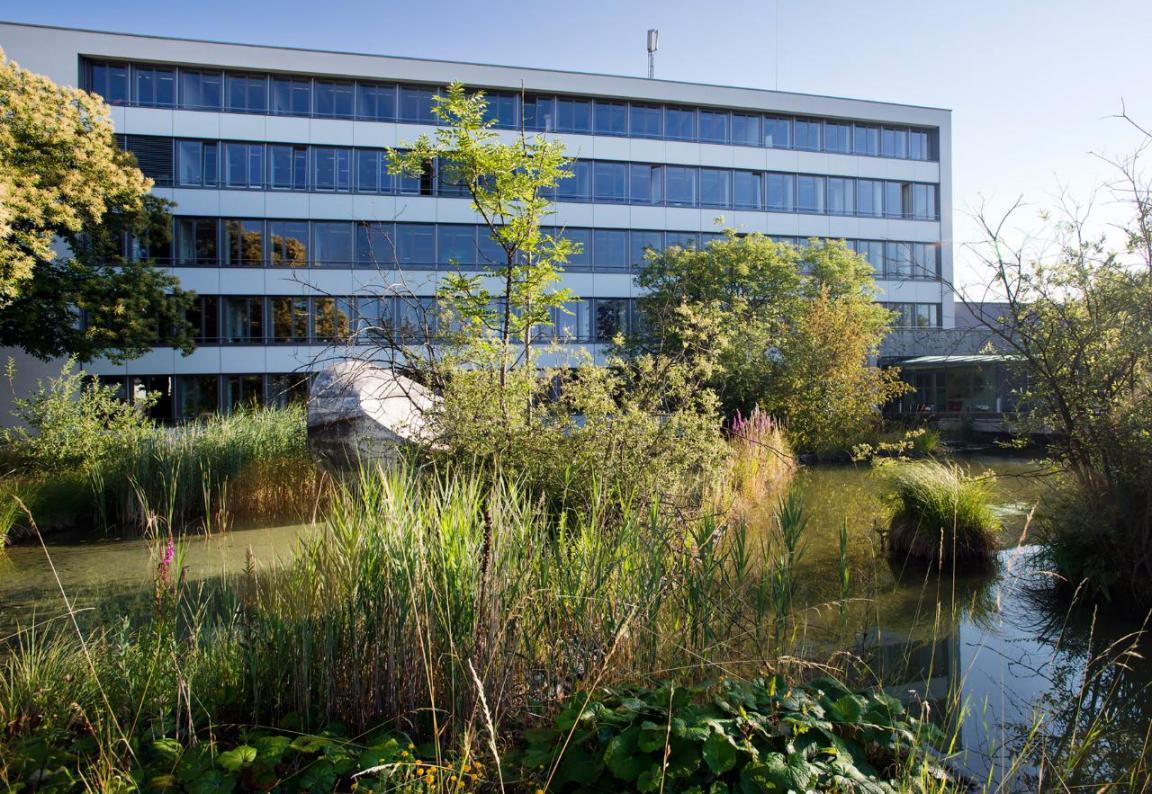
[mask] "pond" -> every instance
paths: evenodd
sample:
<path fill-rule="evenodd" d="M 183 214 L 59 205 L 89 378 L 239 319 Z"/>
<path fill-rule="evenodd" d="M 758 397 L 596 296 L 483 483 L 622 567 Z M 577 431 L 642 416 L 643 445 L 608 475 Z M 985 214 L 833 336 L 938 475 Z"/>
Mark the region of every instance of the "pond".
<path fill-rule="evenodd" d="M 992 571 L 940 575 L 919 565 L 891 562 L 875 529 L 884 520 L 883 478 L 865 466 L 822 466 L 802 470 L 797 479 L 808 518 L 800 567 L 798 654 L 826 660 L 831 653 L 849 654 L 891 693 L 923 710 L 957 740 L 955 766 L 977 781 L 1030 790 L 1043 789 L 1034 762 L 1038 752 L 1059 759 L 1071 735 L 1095 727 L 1108 732 L 1085 767 L 1087 780 L 1109 779 L 1139 754 L 1152 716 L 1152 645 L 1134 636 L 1141 624 L 1098 615 L 1058 597 L 1030 542 L 1028 514 L 1054 485 L 1040 464 L 1021 458 L 962 458 L 962 465 L 995 477 L 997 510 L 1003 521 L 1003 552 Z M 86 623 L 121 620 L 131 598 L 145 598 L 155 565 L 154 551 L 139 539 L 78 542 L 54 541 L 49 546 L 51 565 L 39 546 L 16 546 L 0 557 L 0 637 L 8 636 L 15 626 L 61 619 L 61 585 Z M 246 529 L 187 541 L 184 562 L 189 578 L 202 582 L 241 573 L 249 559 L 263 568 L 283 564 L 309 526 Z M 848 531 L 849 600 L 841 607 L 839 534 L 842 522 Z M 1108 663 L 1129 647 L 1142 653 L 1123 665 Z M 1024 745 L 1031 751 L 1022 764 L 1012 765 Z M 769 524 L 770 509 L 759 517 Z M 1103 713 L 1108 723 L 1092 722 Z"/>

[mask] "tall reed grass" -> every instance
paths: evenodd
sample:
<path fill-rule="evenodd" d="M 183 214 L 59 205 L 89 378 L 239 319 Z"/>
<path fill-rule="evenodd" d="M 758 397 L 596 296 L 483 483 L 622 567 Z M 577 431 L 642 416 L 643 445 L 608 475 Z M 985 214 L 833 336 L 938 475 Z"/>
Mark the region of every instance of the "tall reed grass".
<path fill-rule="evenodd" d="M 894 552 L 926 560 L 986 562 L 995 554 L 1000 523 L 992 510 L 993 485 L 990 478 L 970 475 L 960 465 L 930 460 L 895 464 L 884 468 L 890 484 L 890 499 L 895 507 L 888 538 L 890 549 Z"/>

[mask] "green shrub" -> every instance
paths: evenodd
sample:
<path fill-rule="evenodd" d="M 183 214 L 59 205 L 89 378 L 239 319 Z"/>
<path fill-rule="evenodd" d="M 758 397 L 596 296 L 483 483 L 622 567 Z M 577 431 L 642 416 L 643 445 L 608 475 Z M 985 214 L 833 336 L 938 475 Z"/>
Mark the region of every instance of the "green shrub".
<path fill-rule="evenodd" d="M 891 551 L 927 560 L 988 561 L 997 549 L 996 533 L 1001 526 L 991 507 L 992 486 L 990 478 L 968 475 L 961 466 L 932 461 L 890 464 L 886 469 L 890 489 L 888 496 L 894 507 L 888 540 Z"/>
<path fill-rule="evenodd" d="M 779 676 L 747 682 L 725 681 L 713 687 L 686 688 L 667 684 L 659 688 L 608 690 L 574 695 L 549 727 L 526 732 L 522 761 L 550 791 L 616 791 L 620 792 L 693 791 L 806 791 L 889 792 L 922 766 L 932 768 L 943 780 L 947 777 L 922 751 L 942 738 L 938 728 L 909 716 L 900 702 L 884 694 L 853 694 L 835 681 L 823 677 L 805 686 L 791 687 Z"/>

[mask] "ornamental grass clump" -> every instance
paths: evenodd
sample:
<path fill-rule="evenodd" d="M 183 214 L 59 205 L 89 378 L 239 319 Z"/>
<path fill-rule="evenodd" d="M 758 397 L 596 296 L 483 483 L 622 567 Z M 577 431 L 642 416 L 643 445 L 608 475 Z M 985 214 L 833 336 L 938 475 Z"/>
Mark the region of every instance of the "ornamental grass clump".
<path fill-rule="evenodd" d="M 891 552 L 926 560 L 969 562 L 988 562 L 997 550 L 996 534 L 1001 526 L 991 507 L 992 485 L 988 478 L 969 475 L 961 466 L 933 461 L 896 464 L 890 468 L 890 499 L 895 508 L 891 521 L 888 541 Z"/>

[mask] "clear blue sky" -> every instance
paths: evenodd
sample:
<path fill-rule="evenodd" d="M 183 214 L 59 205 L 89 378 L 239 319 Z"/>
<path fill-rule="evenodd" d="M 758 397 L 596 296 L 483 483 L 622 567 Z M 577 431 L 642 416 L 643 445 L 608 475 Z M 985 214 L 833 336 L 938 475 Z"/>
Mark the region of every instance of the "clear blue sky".
<path fill-rule="evenodd" d="M 656 76 L 672 79 L 738 85 L 939 106 L 953 109 L 955 230 L 959 279 L 966 280 L 964 244 L 977 234 L 965 213 L 986 197 L 1001 205 L 1021 194 L 1043 205 L 1061 185 L 1081 194 L 1107 177 L 1109 171 L 1088 152 L 1122 153 L 1133 149 L 1138 137 L 1121 122 L 1109 118 L 1125 99 L 1130 113 L 1152 126 L 1152 86 L 1148 59 L 1152 4 L 1149 0 L 972 0 L 968 3 L 896 0 L 863 3 L 846 0 L 554 0 L 425 0 L 286 0 L 274 3 L 251 0 L 116 0 L 99 4 L 86 0 L 8 1 L 0 14 L 6 20 L 176 36 L 638 75 L 646 71 L 645 30 L 652 26 L 661 30 Z"/>

